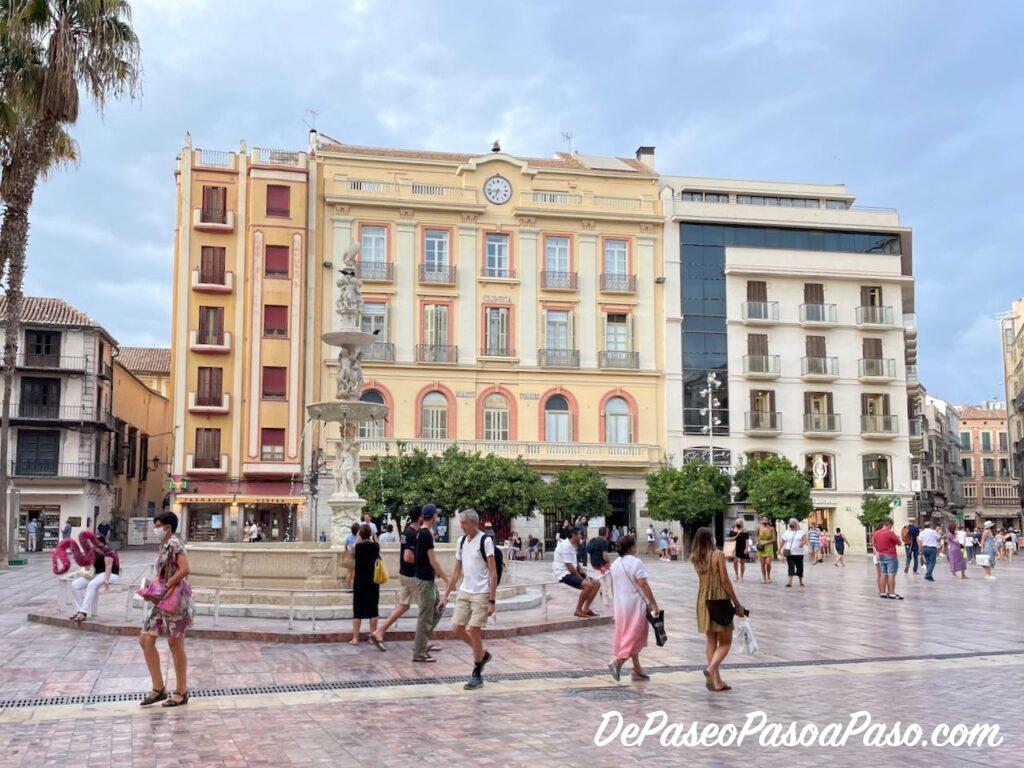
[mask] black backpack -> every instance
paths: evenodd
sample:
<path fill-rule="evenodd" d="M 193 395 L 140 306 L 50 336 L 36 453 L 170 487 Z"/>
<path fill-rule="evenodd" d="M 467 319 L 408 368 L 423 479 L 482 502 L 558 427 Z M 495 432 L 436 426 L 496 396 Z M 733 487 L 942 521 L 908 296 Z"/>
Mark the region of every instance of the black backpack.
<path fill-rule="evenodd" d="M 497 582 L 495 588 L 500 584 L 503 574 L 504 566 L 503 554 L 500 548 L 494 543 L 494 556 Z M 480 544 L 480 554 L 486 564 L 487 557 L 485 551 L 485 543 L 487 539 L 493 540 L 494 537 L 486 534 L 481 537 Z M 464 533 L 459 542 L 460 553 L 467 537 Z"/>

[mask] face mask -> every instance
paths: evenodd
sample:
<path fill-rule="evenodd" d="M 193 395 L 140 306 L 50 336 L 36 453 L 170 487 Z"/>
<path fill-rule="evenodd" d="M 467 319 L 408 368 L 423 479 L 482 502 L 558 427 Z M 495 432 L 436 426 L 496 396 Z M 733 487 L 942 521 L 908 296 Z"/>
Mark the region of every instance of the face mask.
<path fill-rule="evenodd" d="M 161 526 L 155 526 L 153 529 L 153 533 L 156 540 L 162 540 L 164 535 L 164 528 Z"/>

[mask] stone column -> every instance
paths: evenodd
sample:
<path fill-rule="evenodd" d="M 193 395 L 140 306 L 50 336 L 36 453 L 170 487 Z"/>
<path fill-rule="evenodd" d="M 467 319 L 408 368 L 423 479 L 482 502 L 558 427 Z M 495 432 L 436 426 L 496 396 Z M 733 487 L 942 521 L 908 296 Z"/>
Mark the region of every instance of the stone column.
<path fill-rule="evenodd" d="M 577 343 L 580 350 L 580 363 L 582 368 L 596 368 L 598 339 L 597 294 L 598 265 L 597 256 L 597 235 L 591 232 L 583 232 L 578 237 L 579 246 L 576 262 L 576 268 L 578 272 L 579 310 L 578 314 Z"/>
<path fill-rule="evenodd" d="M 517 267 L 520 279 L 520 299 L 517 314 L 517 322 L 518 326 L 516 338 L 517 350 L 521 366 L 536 366 L 539 343 L 537 332 L 538 313 L 537 294 L 537 282 L 539 278 L 537 267 L 537 250 L 538 230 L 534 228 L 520 228 L 518 232 L 519 256 Z"/>
<path fill-rule="evenodd" d="M 635 239 L 636 246 L 635 263 L 638 303 L 636 313 L 634 348 L 639 351 L 639 368 L 652 371 L 657 366 L 655 349 L 656 345 L 648 342 L 657 339 L 655 297 L 654 266 L 655 252 L 654 248 L 655 240 L 654 235 L 640 234 Z"/>
<path fill-rule="evenodd" d="M 414 362 L 416 339 L 416 316 L 419 310 L 416 297 L 416 281 L 417 261 L 415 245 L 415 236 L 416 224 L 403 221 L 396 224 L 397 238 L 394 263 L 396 292 L 393 309 L 394 328 L 393 333 L 397 362 Z"/>
<path fill-rule="evenodd" d="M 479 226 L 473 224 L 462 224 L 458 226 L 459 251 L 457 283 L 459 295 L 459 302 L 456 312 L 457 327 L 455 331 L 456 342 L 458 346 L 458 363 L 472 365 L 476 363 L 478 336 L 477 332 L 478 318 L 476 294 L 477 284 L 477 248 Z"/>

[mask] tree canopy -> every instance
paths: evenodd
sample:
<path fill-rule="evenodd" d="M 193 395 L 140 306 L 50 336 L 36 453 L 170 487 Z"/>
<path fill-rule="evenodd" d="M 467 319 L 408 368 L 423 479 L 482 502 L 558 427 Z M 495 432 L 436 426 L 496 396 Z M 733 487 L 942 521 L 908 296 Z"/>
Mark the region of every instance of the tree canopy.
<path fill-rule="evenodd" d="M 783 459 L 784 465 L 774 462 L 769 466 L 759 465 L 749 481 L 747 491 L 749 502 L 758 515 L 767 516 L 775 521 L 791 519 L 804 520 L 809 516 L 813 508 L 810 498 L 810 486 L 804 473 Z"/>
<path fill-rule="evenodd" d="M 776 455 L 772 455 L 761 458 L 749 460 L 742 464 L 733 477 L 733 482 L 738 490 L 735 498 L 736 502 L 748 501 L 750 483 L 757 476 L 775 469 L 787 469 L 794 466 L 784 457 Z"/>
<path fill-rule="evenodd" d="M 709 524 L 717 514 L 723 513 L 729 500 L 729 494 L 732 482 L 728 475 L 706 462 L 698 460 L 688 462 L 678 469 L 667 465 L 646 476 L 648 511 L 652 519 L 664 521 L 675 520 L 690 529 Z"/>
<path fill-rule="evenodd" d="M 884 495 L 866 494 L 862 499 L 861 507 L 862 511 L 858 518 L 862 525 L 870 532 L 877 530 L 887 518 L 891 517 L 891 507 L 894 497 L 890 495 Z"/>
<path fill-rule="evenodd" d="M 593 466 L 580 465 L 564 469 L 556 473 L 553 480 L 547 489 L 547 504 L 544 508 L 554 512 L 561 517 L 575 519 L 582 515 L 589 518 L 609 515 L 612 510 L 609 502 L 607 485 L 603 477 Z"/>

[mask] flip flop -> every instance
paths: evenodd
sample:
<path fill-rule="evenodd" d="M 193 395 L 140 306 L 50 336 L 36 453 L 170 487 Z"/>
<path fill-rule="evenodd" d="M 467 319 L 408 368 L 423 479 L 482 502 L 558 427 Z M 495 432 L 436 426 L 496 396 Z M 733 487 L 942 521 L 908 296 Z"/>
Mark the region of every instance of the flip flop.
<path fill-rule="evenodd" d="M 381 640 L 377 639 L 375 636 L 371 635 L 368 641 L 375 646 L 379 651 L 384 652 L 387 650 L 384 646 Z"/>
<path fill-rule="evenodd" d="M 614 662 L 610 662 L 608 665 L 609 670 L 613 678 L 617 682 L 619 682 L 621 678 L 621 670 Z"/>
<path fill-rule="evenodd" d="M 416 656 L 413 657 L 412 661 L 416 663 L 436 663 L 436 659 L 428 655 L 418 657 Z"/>

